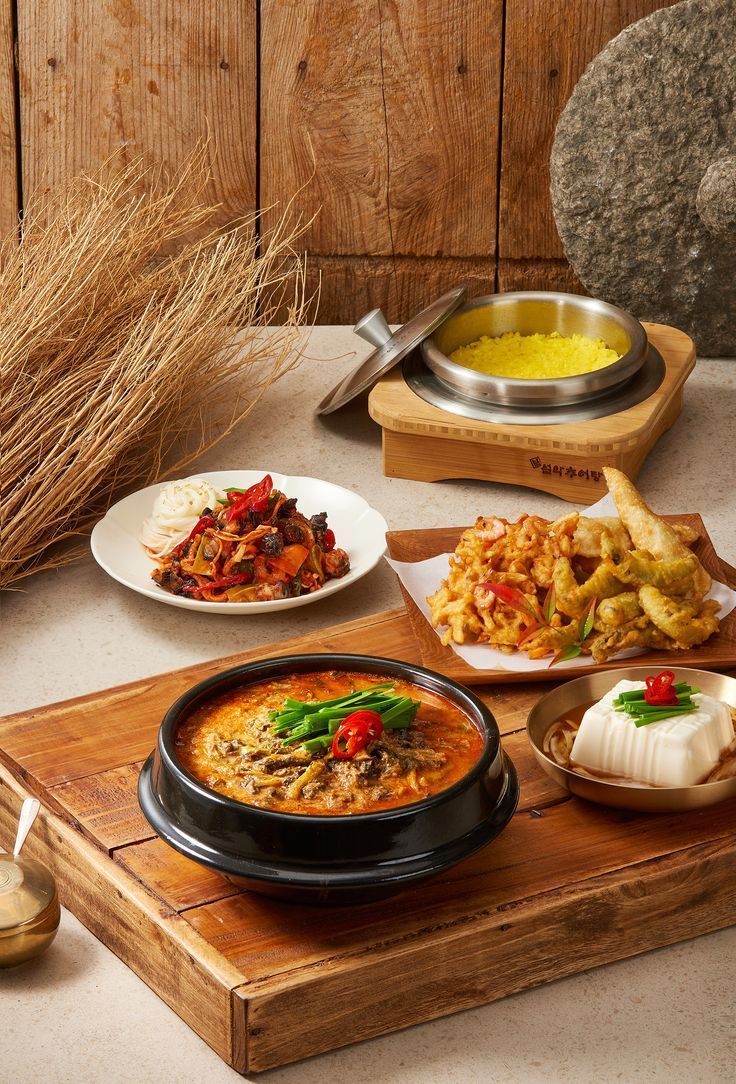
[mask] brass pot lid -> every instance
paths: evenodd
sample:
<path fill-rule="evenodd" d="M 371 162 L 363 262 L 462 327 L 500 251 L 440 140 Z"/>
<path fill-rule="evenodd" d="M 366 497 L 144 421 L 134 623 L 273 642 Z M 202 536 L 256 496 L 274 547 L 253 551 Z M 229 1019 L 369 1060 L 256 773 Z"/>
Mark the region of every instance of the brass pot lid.
<path fill-rule="evenodd" d="M 442 323 L 465 299 L 466 291 L 463 286 L 458 286 L 441 296 L 392 334 L 379 308 L 374 309 L 355 324 L 354 332 L 373 344 L 377 348 L 349 376 L 345 378 L 322 400 L 317 409 L 317 414 L 324 415 L 336 411 L 370 388 L 382 377 L 401 361 Z"/>
<path fill-rule="evenodd" d="M 53 903 L 56 893 L 55 882 L 49 870 L 38 861 L 23 856 L 15 857 L 10 854 L 0 853 L 0 938 L 34 919 Z"/>

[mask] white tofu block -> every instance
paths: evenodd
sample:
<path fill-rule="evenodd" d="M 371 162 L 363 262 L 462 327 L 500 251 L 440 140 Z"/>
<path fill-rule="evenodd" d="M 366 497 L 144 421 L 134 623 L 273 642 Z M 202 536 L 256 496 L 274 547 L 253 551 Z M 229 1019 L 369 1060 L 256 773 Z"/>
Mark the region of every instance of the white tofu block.
<path fill-rule="evenodd" d="M 728 705 L 706 694 L 694 694 L 692 698 L 699 708 L 695 711 L 638 727 L 629 715 L 615 710 L 613 702 L 621 692 L 646 688 L 643 682 L 622 680 L 599 701 L 585 712 L 571 751 L 571 767 L 577 765 L 590 771 L 622 776 L 634 781 L 655 786 L 689 786 L 702 781 L 715 767 L 724 751 L 734 739 L 734 730 Z"/>

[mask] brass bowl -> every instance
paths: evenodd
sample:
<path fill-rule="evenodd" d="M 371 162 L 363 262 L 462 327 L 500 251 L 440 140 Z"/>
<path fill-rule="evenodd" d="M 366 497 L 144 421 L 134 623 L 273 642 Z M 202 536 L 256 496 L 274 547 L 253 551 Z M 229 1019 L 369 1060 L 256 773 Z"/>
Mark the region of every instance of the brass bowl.
<path fill-rule="evenodd" d="M 55 883 L 50 871 L 35 859 L 0 852 L 0 968 L 10 967 L 24 962 L 38 955 L 48 947 L 55 937 L 60 921 L 60 905 Z"/>
<path fill-rule="evenodd" d="M 529 292 L 523 291 L 479 297 L 457 309 L 422 345 L 422 355 L 425 363 L 451 392 L 499 406 L 516 407 L 554 408 L 589 401 L 607 395 L 630 380 L 639 372 L 647 358 L 648 340 L 643 327 L 630 313 L 594 298 L 556 292 Z M 484 335 L 495 337 L 507 332 L 518 332 L 523 335 L 558 332 L 565 337 L 574 334 L 601 339 L 621 356 L 619 360 L 601 369 L 575 376 L 537 379 L 508 378 L 486 374 L 453 362 L 448 354 Z"/>
<path fill-rule="evenodd" d="M 652 667 L 632 666 L 584 676 L 560 685 L 540 699 L 530 713 L 527 722 L 527 734 L 535 757 L 542 768 L 554 781 L 574 795 L 606 806 L 641 812 L 682 812 L 706 807 L 736 796 L 736 777 L 687 787 L 652 787 L 624 784 L 590 778 L 560 766 L 543 752 L 544 738 L 553 723 L 574 709 L 598 700 L 618 682 L 623 679 L 643 681 L 652 671 Z M 700 670 L 671 666 L 678 680 L 684 681 L 736 708 L 736 678 Z"/>

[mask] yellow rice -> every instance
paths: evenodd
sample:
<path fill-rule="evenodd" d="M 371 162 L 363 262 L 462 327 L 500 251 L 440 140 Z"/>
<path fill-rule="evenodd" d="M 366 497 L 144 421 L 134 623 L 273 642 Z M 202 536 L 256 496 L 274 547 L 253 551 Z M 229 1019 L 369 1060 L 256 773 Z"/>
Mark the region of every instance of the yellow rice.
<path fill-rule="evenodd" d="M 550 379 L 572 376 L 590 372 L 606 367 L 619 359 L 620 355 L 610 348 L 599 338 L 595 340 L 579 334 L 564 337 L 560 333 L 524 335 L 513 331 L 494 338 L 483 336 L 478 340 L 458 348 L 448 356 L 456 363 L 486 374 L 510 378 L 531 379 Z"/>

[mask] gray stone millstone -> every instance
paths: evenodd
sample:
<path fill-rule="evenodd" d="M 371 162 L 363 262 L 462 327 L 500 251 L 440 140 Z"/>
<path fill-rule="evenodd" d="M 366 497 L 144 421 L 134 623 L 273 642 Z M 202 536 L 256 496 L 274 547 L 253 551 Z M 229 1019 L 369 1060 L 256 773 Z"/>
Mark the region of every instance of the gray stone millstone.
<path fill-rule="evenodd" d="M 623 307 L 641 319 L 676 325 L 691 335 L 701 356 L 736 355 L 736 0 L 687 0 L 642 19 L 618 35 L 586 68 L 558 122 L 551 159 L 551 193 L 556 224 L 568 259 L 591 294 Z"/>

